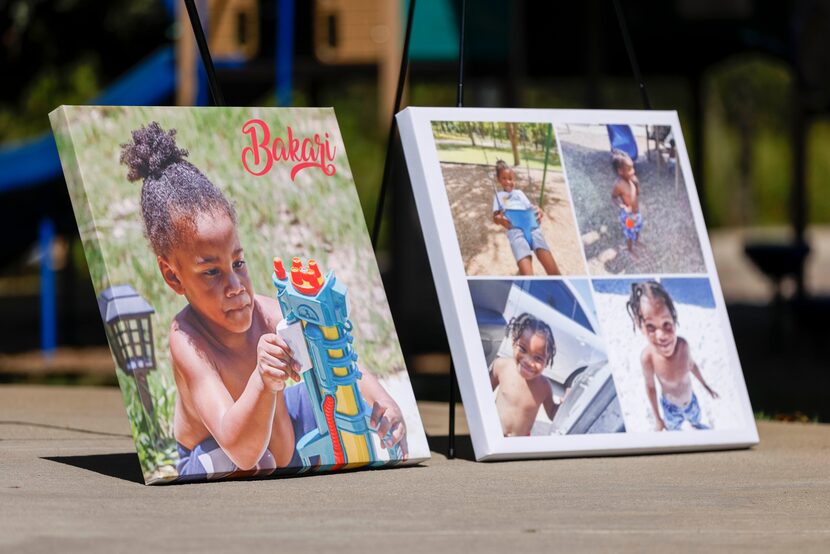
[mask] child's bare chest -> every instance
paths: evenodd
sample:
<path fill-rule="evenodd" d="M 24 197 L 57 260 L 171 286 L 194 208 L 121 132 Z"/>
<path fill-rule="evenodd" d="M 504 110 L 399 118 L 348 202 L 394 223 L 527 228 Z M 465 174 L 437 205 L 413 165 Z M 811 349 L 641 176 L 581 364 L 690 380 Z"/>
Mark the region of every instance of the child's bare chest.
<path fill-rule="evenodd" d="M 500 393 L 505 401 L 514 407 L 523 411 L 532 411 L 538 409 L 543 399 L 543 389 L 538 385 L 537 380 L 529 381 L 516 374 L 512 376 L 501 380 Z"/>
<path fill-rule="evenodd" d="M 671 359 L 662 358 L 658 356 L 654 356 L 653 363 L 656 376 L 664 386 L 669 385 L 678 385 L 686 383 L 690 380 L 690 366 L 688 354 L 675 356 Z"/>
<path fill-rule="evenodd" d="M 630 204 L 637 200 L 638 195 L 637 191 L 637 187 L 632 183 L 628 181 L 619 181 L 616 186 L 616 190 L 617 194 L 621 197 L 626 204 Z"/>

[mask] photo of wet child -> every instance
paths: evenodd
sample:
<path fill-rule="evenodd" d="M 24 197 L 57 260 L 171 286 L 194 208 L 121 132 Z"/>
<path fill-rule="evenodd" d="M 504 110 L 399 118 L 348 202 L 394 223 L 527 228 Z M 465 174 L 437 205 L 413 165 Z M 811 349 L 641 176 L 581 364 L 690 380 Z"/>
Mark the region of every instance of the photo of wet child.
<path fill-rule="evenodd" d="M 562 174 L 560 160 L 551 124 L 538 123 L 445 122 L 432 122 L 433 134 L 466 274 L 472 276 L 584 275 L 585 271 L 569 196 Z"/>
<path fill-rule="evenodd" d="M 505 437 L 618 432 L 625 430 L 602 338 L 597 333 L 598 327 L 587 280 L 548 281 L 534 280 L 497 281 L 475 279 L 469 281 L 475 312 L 496 409 Z"/>
<path fill-rule="evenodd" d="M 672 126 L 619 124 L 599 125 L 560 124 L 556 129 L 562 151 L 563 163 L 574 204 L 582 245 L 591 275 L 672 273 L 704 273 L 706 269 L 683 174 L 678 163 L 678 151 Z"/>
<path fill-rule="evenodd" d="M 634 431 L 671 431 L 739 428 L 742 424 L 741 412 L 736 395 L 736 380 L 739 370 L 730 363 L 718 314 L 708 280 L 696 278 L 593 280 L 598 312 L 602 323 L 628 429 Z"/>
<path fill-rule="evenodd" d="M 142 391 L 124 369 L 117 370 L 146 483 L 334 469 L 428 457 L 428 448 L 345 156 L 335 158 L 336 175 L 307 170 L 294 177 L 288 164 L 274 166 L 269 177 L 257 177 L 244 169 L 237 156 L 250 141 L 240 130 L 247 120 L 292 122 L 293 132 L 300 137 L 326 130 L 340 153 L 344 152 L 331 111 L 225 108 L 205 111 L 176 108 L 103 108 L 68 109 L 72 143 L 62 129 L 57 133 L 59 150 L 75 149 L 86 178 L 71 191 L 75 204 L 89 208 L 77 212 L 93 283 L 98 293 L 115 285 L 129 285 L 150 306 L 155 367 Z M 319 324 L 321 351 L 310 368 L 279 333 L 284 315 L 274 281 L 275 257 L 290 260 L 297 255 L 299 264 L 322 268 L 310 290 L 301 278 L 292 285 L 307 291 L 310 306 L 326 301 L 317 291 L 339 295 L 341 323 Z M 324 391 L 320 371 L 337 371 L 339 381 Z M 325 196 L 333 210 L 316 210 L 314 198 Z"/>

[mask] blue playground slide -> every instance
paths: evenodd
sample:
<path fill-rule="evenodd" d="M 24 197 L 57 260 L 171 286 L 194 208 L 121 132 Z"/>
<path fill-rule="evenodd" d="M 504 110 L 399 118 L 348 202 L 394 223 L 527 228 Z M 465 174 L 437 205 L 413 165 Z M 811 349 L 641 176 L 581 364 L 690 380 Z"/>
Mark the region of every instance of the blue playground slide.
<path fill-rule="evenodd" d="M 165 46 L 156 51 L 115 82 L 98 96 L 90 101 L 89 105 L 152 105 L 165 100 L 174 92 L 176 81 L 175 61 L 172 46 Z M 33 139 L 0 147 L 0 194 L 23 187 L 39 184 L 62 175 L 62 169 L 52 133 L 48 132 Z"/>
<path fill-rule="evenodd" d="M 628 154 L 634 162 L 638 157 L 638 151 L 637 142 L 629 125 L 607 125 L 607 130 L 612 149 L 620 150 Z"/>

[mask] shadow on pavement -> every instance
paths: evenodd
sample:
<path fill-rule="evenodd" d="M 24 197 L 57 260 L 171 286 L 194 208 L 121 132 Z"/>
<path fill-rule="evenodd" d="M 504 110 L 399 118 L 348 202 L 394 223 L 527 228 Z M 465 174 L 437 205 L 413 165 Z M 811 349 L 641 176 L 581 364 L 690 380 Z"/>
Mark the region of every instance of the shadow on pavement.
<path fill-rule="evenodd" d="M 104 475 L 144 485 L 144 480 L 136 453 L 120 453 L 118 454 L 104 454 L 96 455 L 44 457 L 43 459 L 60 463 L 95 472 Z"/>
<path fill-rule="evenodd" d="M 455 435 L 455 458 L 471 461 L 475 461 L 475 457 L 470 435 Z M 446 435 L 428 436 L 428 443 L 431 451 L 440 455 L 446 456 L 449 442 L 449 437 Z"/>

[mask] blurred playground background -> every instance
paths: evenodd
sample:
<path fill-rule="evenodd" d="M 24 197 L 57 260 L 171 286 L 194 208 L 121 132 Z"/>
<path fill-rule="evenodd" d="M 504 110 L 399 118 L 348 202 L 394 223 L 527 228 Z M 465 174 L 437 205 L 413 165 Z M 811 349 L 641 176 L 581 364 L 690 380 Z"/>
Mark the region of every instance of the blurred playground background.
<path fill-rule="evenodd" d="M 791 418 L 830 419 L 826 296 L 830 295 L 830 119 L 830 8 L 826 3 L 797 0 L 773 3 L 746 1 L 678 2 L 626 2 L 624 7 L 635 51 L 655 109 L 678 109 L 754 408 L 759 412 Z M 0 62 L 5 85 L 0 88 L 0 300 L 0 379 L 5 382 L 58 382 L 114 384 L 114 374 L 46 114 L 60 104 L 205 105 L 210 101 L 192 36 L 177 0 L 75 0 L 68 2 L 11 0 L 0 4 Z M 373 221 L 399 62 L 407 2 L 385 0 L 198 0 L 227 105 L 335 106 L 367 223 Z M 468 5 L 465 96 L 467 106 L 641 109 L 644 105 L 633 78 L 610 2 L 538 3 L 485 0 Z M 407 362 L 421 398 L 445 395 L 448 349 L 402 158 L 395 147 L 392 195 L 381 236 L 379 257 Z M 410 55 L 411 65 L 404 105 L 455 105 L 459 3 L 452 0 L 420 0 L 416 6 Z"/>
<path fill-rule="evenodd" d="M 516 190 L 522 191 L 533 205 L 541 208 L 543 215 L 540 227 L 562 275 L 584 275 L 585 271 L 570 200 L 551 124 L 531 123 L 435 121 L 432 125 L 436 147 L 466 275 L 510 276 L 518 274 L 518 267 L 504 228 L 493 222 L 493 204 L 496 192 L 502 190 L 495 173 L 495 163 L 501 159 L 514 171 Z M 532 260 L 534 275 L 545 275 L 545 271 L 534 253 Z"/>

